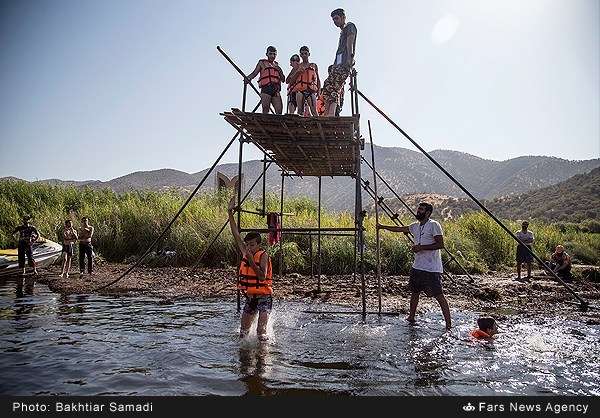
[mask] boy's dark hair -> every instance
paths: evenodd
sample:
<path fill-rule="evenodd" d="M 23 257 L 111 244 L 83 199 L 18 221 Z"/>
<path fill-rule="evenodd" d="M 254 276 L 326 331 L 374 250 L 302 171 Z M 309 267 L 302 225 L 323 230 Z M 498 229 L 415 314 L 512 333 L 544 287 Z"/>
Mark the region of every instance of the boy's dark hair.
<path fill-rule="evenodd" d="M 261 242 L 261 235 L 257 232 L 250 232 L 246 234 L 244 238 L 244 242 L 248 242 L 252 240 L 256 240 L 259 245 Z"/>
<path fill-rule="evenodd" d="M 332 18 L 337 15 L 337 16 L 344 17 L 345 15 L 345 11 L 341 8 L 337 8 L 339 9 L 336 9 L 331 12 L 331 16 Z"/>
<path fill-rule="evenodd" d="M 302 46 L 299 51 L 301 51 L 299 52 L 305 51 L 309 52 L 309 48 L 306 46 Z"/>
<path fill-rule="evenodd" d="M 298 54 L 294 54 L 290 57 L 290 61 L 300 61 L 300 58 Z"/>
<path fill-rule="evenodd" d="M 420 204 L 419 202 L 419 206 L 421 206 L 425 208 L 425 210 L 430 212 L 430 215 L 433 211 L 433 206 L 429 203 L 425 202 L 421 202 Z"/>
<path fill-rule="evenodd" d="M 494 327 L 495 319 L 491 317 L 482 317 L 477 320 L 477 324 L 480 330 L 490 329 Z"/>
<path fill-rule="evenodd" d="M 268 46 L 266 51 L 267 55 L 269 52 L 277 52 L 276 48 L 273 46 Z"/>

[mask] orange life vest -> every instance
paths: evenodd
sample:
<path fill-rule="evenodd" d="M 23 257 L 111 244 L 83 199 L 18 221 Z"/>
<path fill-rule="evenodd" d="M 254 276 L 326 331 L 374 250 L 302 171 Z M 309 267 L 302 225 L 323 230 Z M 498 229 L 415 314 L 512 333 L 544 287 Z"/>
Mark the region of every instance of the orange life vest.
<path fill-rule="evenodd" d="M 308 68 L 300 73 L 297 77 L 292 89 L 293 92 L 296 92 L 309 90 L 316 93 L 318 91 L 317 80 L 317 74 L 315 70 L 314 65 L 310 64 Z"/>
<path fill-rule="evenodd" d="M 477 339 L 490 338 L 490 335 L 487 333 L 479 329 L 476 329 L 471 332 L 471 336 Z"/>
<path fill-rule="evenodd" d="M 242 259 L 239 270 L 238 289 L 244 291 L 249 295 L 272 295 L 272 266 L 270 256 L 268 259 L 267 270 L 265 274 L 265 279 L 259 281 L 257 274 L 247 261 L 246 258 Z M 253 256 L 255 264 L 260 266 L 260 261 L 262 254 L 266 252 L 263 250 L 258 250 Z"/>
<path fill-rule="evenodd" d="M 323 94 L 320 94 L 317 99 L 316 105 L 316 109 L 319 116 L 323 116 L 325 114 L 326 110 Z"/>
<path fill-rule="evenodd" d="M 260 88 L 271 84 L 281 84 L 280 75 L 278 69 L 274 65 L 267 61 L 267 67 L 263 67 L 260 72 L 260 77 L 258 83 Z"/>

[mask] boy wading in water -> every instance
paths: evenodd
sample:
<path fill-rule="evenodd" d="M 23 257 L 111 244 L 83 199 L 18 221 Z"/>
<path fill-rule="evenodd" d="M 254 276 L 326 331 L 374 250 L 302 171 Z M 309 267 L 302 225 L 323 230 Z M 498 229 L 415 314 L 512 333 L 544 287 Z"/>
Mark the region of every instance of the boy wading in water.
<path fill-rule="evenodd" d="M 410 273 L 409 286 L 411 290 L 410 311 L 407 321 L 414 324 L 416 310 L 421 292 L 425 292 L 428 297 L 433 297 L 438 301 L 444 317 L 447 329 L 451 329 L 451 318 L 448 303 L 442 291 L 441 276 L 443 272 L 443 267 L 440 250 L 444 248 L 442 226 L 436 221 L 430 219 L 433 209 L 431 204 L 422 201 L 418 207 L 415 216 L 418 221 L 408 226 L 395 226 L 377 225 L 378 228 L 394 232 L 411 233 L 414 238 L 414 243 L 412 247 L 415 257 Z"/>
<path fill-rule="evenodd" d="M 238 289 L 242 291 L 245 297 L 245 303 L 241 319 L 240 338 L 248 336 L 249 330 L 256 315 L 258 312 L 257 336 L 260 341 L 268 341 L 267 326 L 270 312 L 272 308 L 272 267 L 270 258 L 265 250 L 260 248 L 261 238 L 260 234 L 255 232 L 249 232 L 242 241 L 234 218 L 235 204 L 235 193 L 229 203 L 228 212 L 229 222 L 234 239 L 238 248 L 242 255 L 239 273 Z"/>

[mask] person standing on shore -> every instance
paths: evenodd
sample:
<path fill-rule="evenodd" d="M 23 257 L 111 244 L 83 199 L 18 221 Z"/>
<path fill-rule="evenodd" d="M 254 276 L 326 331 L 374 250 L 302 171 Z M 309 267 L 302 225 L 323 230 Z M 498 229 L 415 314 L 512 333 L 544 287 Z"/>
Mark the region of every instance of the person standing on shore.
<path fill-rule="evenodd" d="M 514 233 L 516 236 L 523 244 L 519 243 L 517 246 L 516 256 L 517 268 L 517 280 L 521 281 L 521 271 L 522 263 L 527 263 L 527 276 L 525 280 L 531 279 L 531 265 L 533 261 L 533 257 L 530 252 L 534 241 L 534 235 L 532 231 L 528 230 L 529 222 L 524 220 L 522 223 L 522 229 Z"/>
<path fill-rule="evenodd" d="M 86 259 L 87 257 L 87 268 L 88 274 L 92 275 L 93 267 L 93 253 L 92 238 L 94 231 L 94 227 L 90 225 L 88 217 L 82 217 L 83 225 L 79 229 L 78 235 L 79 245 L 79 259 L 80 275 L 83 276 L 85 271 Z"/>
<path fill-rule="evenodd" d="M 410 233 L 414 238 L 412 249 L 415 255 L 414 261 L 410 272 L 409 285 L 411 291 L 410 308 L 409 316 L 405 319 L 411 323 L 415 323 L 415 315 L 421 291 L 429 297 L 434 297 L 440 305 L 447 329 L 451 329 L 451 320 L 449 306 L 442 289 L 441 276 L 443 272 L 443 267 L 440 250 L 444 248 L 442 227 L 437 221 L 430 219 L 433 209 L 432 205 L 423 201 L 418 206 L 415 216 L 418 221 L 408 226 L 390 226 L 378 224 L 377 228 L 395 232 Z"/>
<path fill-rule="evenodd" d="M 23 269 L 22 276 L 26 274 L 25 259 L 26 258 L 30 265 L 34 270 L 34 274 L 38 274 L 35 261 L 33 256 L 32 247 L 33 243 L 39 238 L 39 234 L 36 228 L 30 224 L 30 216 L 23 216 L 23 224 L 17 227 L 13 232 L 13 236 L 18 235 L 18 260 L 19 268 Z"/>
<path fill-rule="evenodd" d="M 261 237 L 259 233 L 255 232 L 246 233 L 243 242 L 234 218 L 235 204 L 235 193 L 228 205 L 228 215 L 231 231 L 238 249 L 242 255 L 239 271 L 238 289 L 244 293 L 245 303 L 241 319 L 240 335 L 241 339 L 247 336 L 256 314 L 258 313 L 257 334 L 259 341 L 268 341 L 267 328 L 269 316 L 272 309 L 272 266 L 270 258 L 266 251 L 260 247 Z"/>
<path fill-rule="evenodd" d="M 65 225 L 62 232 L 62 252 L 64 256 L 63 261 L 62 269 L 61 273 L 59 277 L 64 277 L 68 278 L 72 260 L 74 243 L 78 242 L 78 236 L 77 232 L 73 226 L 72 221 L 69 219 L 65 221 Z"/>

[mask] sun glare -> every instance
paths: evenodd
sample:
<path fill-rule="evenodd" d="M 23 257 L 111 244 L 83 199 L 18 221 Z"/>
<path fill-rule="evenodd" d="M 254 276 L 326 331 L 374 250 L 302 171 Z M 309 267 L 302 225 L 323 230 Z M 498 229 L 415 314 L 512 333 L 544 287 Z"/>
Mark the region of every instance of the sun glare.
<path fill-rule="evenodd" d="M 432 31 L 431 37 L 434 44 L 439 45 L 443 44 L 447 42 L 454 37 L 460 25 L 459 19 L 455 16 L 451 14 L 447 14 L 436 22 Z"/>

